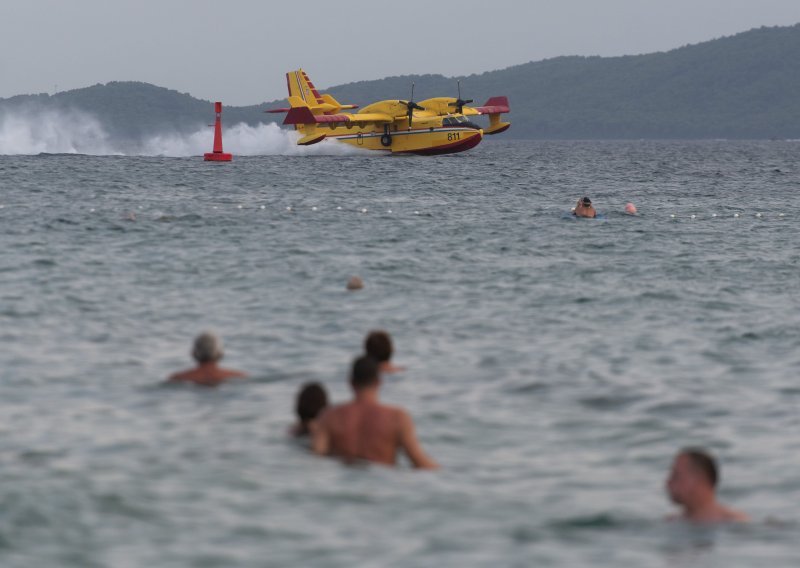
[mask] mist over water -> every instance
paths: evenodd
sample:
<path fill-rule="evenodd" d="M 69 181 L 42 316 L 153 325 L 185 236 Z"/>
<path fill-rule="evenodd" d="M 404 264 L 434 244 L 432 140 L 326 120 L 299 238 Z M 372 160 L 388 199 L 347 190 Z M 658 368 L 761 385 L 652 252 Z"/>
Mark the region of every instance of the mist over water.
<path fill-rule="evenodd" d="M 7 112 L 0 114 L 0 155 L 33 155 L 41 153 L 62 153 L 102 155 L 118 154 L 104 129 L 98 120 L 91 115 L 80 111 L 66 111 L 43 110 L 31 111 Z"/>
<path fill-rule="evenodd" d="M 311 146 L 297 146 L 296 142 L 299 138 L 296 132 L 282 129 L 274 123 L 262 124 L 255 126 L 240 123 L 230 127 L 223 127 L 223 145 L 225 151 L 241 156 L 277 155 L 282 156 L 325 155 L 350 155 L 360 150 L 330 139 Z M 151 137 L 143 143 L 138 154 L 144 156 L 184 157 L 201 155 L 212 150 L 213 140 L 213 128 L 205 128 L 188 135 L 166 134 Z"/>
<path fill-rule="evenodd" d="M 190 134 L 167 132 L 149 136 L 142 140 L 119 140 L 110 136 L 100 121 L 94 115 L 78 110 L 29 110 L 0 113 L 0 155 L 75 154 L 181 157 L 198 156 L 211 151 L 213 146 L 213 128 L 202 126 Z M 255 126 L 240 123 L 223 128 L 223 143 L 225 151 L 241 156 L 276 155 L 291 156 L 314 155 L 351 155 L 360 151 L 350 146 L 331 140 L 305 147 L 295 145 L 299 137 L 296 132 L 282 129 L 275 123 L 260 124 Z"/>

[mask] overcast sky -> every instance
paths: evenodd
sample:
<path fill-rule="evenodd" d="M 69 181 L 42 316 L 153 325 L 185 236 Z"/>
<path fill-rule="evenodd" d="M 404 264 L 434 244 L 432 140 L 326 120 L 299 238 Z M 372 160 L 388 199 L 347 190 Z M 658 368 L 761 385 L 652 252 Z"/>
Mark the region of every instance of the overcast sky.
<path fill-rule="evenodd" d="M 620 55 L 661 51 L 763 26 L 790 25 L 800 22 L 800 0 L 550 0 L 530 1 L 484 0 L 406 1 L 366 0 L 301 1 L 233 0 L 4 0 L 0 17 L 0 97 L 77 88 L 115 80 L 139 80 L 235 105 L 250 104 L 286 97 L 284 72 L 302 66 L 319 87 L 392 75 L 416 73 L 439 73 L 449 76 L 471 74 L 561 55 Z"/>

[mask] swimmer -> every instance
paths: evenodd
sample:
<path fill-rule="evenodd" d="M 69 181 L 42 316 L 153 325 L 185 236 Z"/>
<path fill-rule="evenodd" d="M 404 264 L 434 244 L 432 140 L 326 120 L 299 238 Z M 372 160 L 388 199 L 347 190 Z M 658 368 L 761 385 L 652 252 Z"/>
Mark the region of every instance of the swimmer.
<path fill-rule="evenodd" d="M 364 346 L 366 354 L 376 360 L 379 365 L 379 372 L 382 374 L 390 374 L 400 372 L 406 370 L 402 367 L 396 366 L 390 361 L 393 353 L 393 346 L 391 338 L 389 334 L 382 330 L 374 330 L 367 335 Z"/>
<path fill-rule="evenodd" d="M 630 202 L 626 204 L 625 209 L 625 213 L 629 215 L 637 215 L 637 210 L 634 204 Z"/>
<path fill-rule="evenodd" d="M 591 200 L 587 197 L 583 197 L 582 199 L 579 199 L 573 212 L 576 217 L 592 218 L 596 217 L 597 213 L 592 204 Z"/>
<path fill-rule="evenodd" d="M 729 508 L 718 502 L 716 498 L 716 488 L 718 481 L 718 469 L 714 458 L 705 450 L 697 448 L 688 448 L 683 450 L 675 457 L 669 477 L 666 483 L 666 488 L 671 500 L 684 509 L 681 515 L 669 519 L 681 519 L 696 523 L 745 522 L 750 520 L 746 514 Z"/>
<path fill-rule="evenodd" d="M 362 289 L 364 286 L 363 281 L 360 277 L 356 276 L 352 276 L 348 281 L 346 287 L 347 291 L 353 291 Z"/>
<path fill-rule="evenodd" d="M 224 353 L 221 341 L 217 336 L 206 331 L 195 339 L 192 356 L 198 363 L 197 367 L 173 374 L 169 377 L 168 382 L 190 382 L 204 386 L 216 386 L 228 379 L 246 377 L 245 373 L 235 370 L 222 368 L 217 365 L 222 358 Z"/>
<path fill-rule="evenodd" d="M 349 462 L 364 460 L 392 466 L 396 465 L 398 451 L 403 450 L 415 468 L 437 469 L 438 465 L 424 452 L 416 437 L 413 421 L 405 410 L 379 403 L 379 391 L 381 384 L 378 362 L 366 355 L 356 359 L 352 366 L 350 382 L 354 392 L 354 401 L 328 408 L 317 421 L 312 433 L 312 449 L 317 454 L 338 456 Z"/>
<path fill-rule="evenodd" d="M 309 435 L 314 427 L 314 422 L 322 411 L 327 407 L 328 403 L 327 393 L 323 386 L 316 382 L 304 384 L 298 395 L 295 409 L 298 416 L 299 422 L 293 426 L 290 432 L 293 436 L 300 437 Z"/>

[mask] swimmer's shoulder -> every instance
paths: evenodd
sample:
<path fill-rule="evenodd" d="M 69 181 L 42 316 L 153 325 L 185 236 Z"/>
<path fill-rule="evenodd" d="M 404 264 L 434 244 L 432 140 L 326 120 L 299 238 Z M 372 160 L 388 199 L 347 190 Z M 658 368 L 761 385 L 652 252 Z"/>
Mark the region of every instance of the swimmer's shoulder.
<path fill-rule="evenodd" d="M 187 369 L 185 370 L 176 372 L 170 375 L 167 379 L 168 382 L 176 382 L 189 381 L 194 380 L 195 369 Z"/>
<path fill-rule="evenodd" d="M 413 425 L 413 419 L 410 413 L 405 409 L 398 406 L 384 405 L 383 408 L 384 416 L 399 430 L 406 428 Z"/>
<path fill-rule="evenodd" d="M 352 403 L 342 403 L 340 404 L 330 405 L 321 410 L 320 414 L 315 421 L 316 425 L 324 424 L 328 424 L 334 421 L 340 420 L 343 415 L 347 414 L 350 410 Z"/>
<path fill-rule="evenodd" d="M 233 369 L 221 368 L 220 371 L 220 378 L 224 379 L 237 378 L 246 378 L 249 376 L 246 372 Z"/>

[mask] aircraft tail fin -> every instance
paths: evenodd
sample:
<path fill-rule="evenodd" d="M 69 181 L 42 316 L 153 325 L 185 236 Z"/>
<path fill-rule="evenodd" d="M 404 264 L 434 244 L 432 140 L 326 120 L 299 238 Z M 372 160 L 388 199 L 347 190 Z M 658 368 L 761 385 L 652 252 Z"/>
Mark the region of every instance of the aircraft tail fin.
<path fill-rule="evenodd" d="M 334 97 L 328 94 L 321 94 L 316 88 L 306 73 L 301 69 L 287 73 L 287 84 L 290 97 L 298 97 L 316 113 L 332 114 L 344 109 L 354 109 L 359 107 L 357 105 L 343 104 L 339 103 Z"/>
<path fill-rule="evenodd" d="M 289 108 L 272 109 L 265 112 L 280 113 L 287 112 L 283 125 L 291 125 L 304 136 L 297 143 L 304 146 L 317 143 L 324 139 L 326 135 L 318 132 L 317 123 L 330 123 L 332 129 L 336 123 L 347 121 L 346 116 L 336 114 L 341 110 L 346 109 L 357 108 L 357 105 L 343 105 L 330 95 L 326 94 L 320 94 L 308 76 L 302 69 L 286 73 L 287 83 Z"/>
<path fill-rule="evenodd" d="M 324 100 L 306 73 L 301 69 L 286 73 L 289 97 L 298 97 L 304 101 L 306 105 L 312 108 L 324 104 Z"/>

